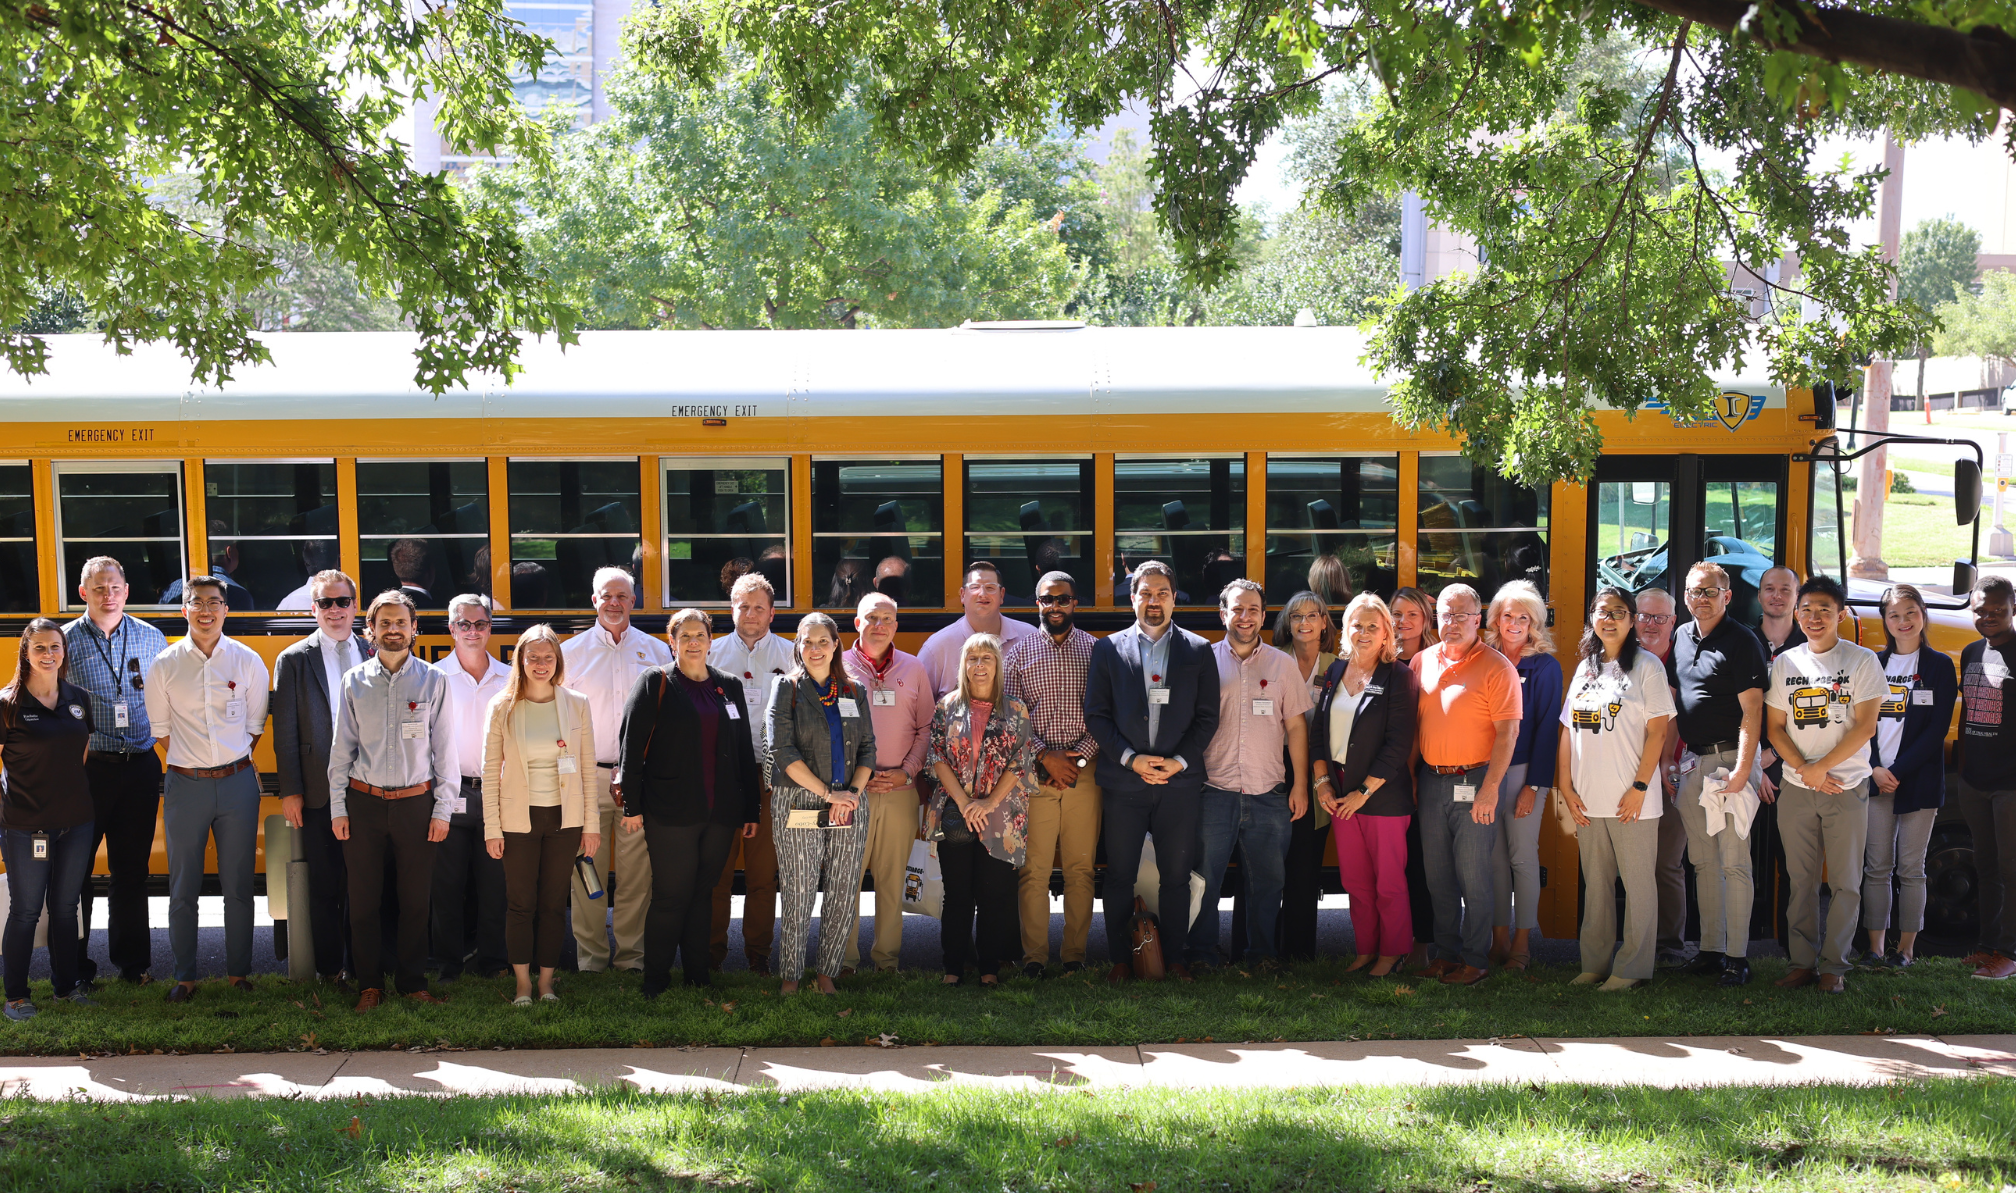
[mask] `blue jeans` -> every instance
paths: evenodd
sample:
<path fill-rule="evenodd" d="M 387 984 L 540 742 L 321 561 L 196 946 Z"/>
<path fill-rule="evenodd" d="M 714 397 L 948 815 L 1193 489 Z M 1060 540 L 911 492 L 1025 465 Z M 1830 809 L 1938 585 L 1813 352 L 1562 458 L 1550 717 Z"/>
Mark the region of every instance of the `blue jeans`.
<path fill-rule="evenodd" d="M 1457 785 L 1480 787 L 1489 767 L 1481 765 L 1461 774 L 1441 776 L 1424 765 L 1419 772 L 1418 794 L 1424 869 L 1433 907 L 1436 958 L 1486 969 L 1496 897 L 1494 856 L 1501 830 L 1496 823 L 1478 825 L 1472 818 L 1474 803 L 1457 803 L 1452 794 Z M 1512 808 L 1501 786 L 1497 814 L 1509 814 Z"/>
<path fill-rule="evenodd" d="M 1187 958 L 1192 966 L 1217 964 L 1220 929 L 1218 909 L 1221 888 L 1231 857 L 1238 851 L 1245 885 L 1247 960 L 1256 961 L 1275 957 L 1275 926 L 1280 911 L 1292 825 L 1286 783 L 1264 793 L 1247 794 L 1205 786 L 1201 803 L 1199 857 L 1204 885 L 1199 913 L 1187 936 Z"/>
<path fill-rule="evenodd" d="M 205 874 L 206 846 L 213 833 L 225 913 L 226 976 L 248 976 L 251 971 L 255 857 L 261 793 L 257 769 L 249 768 L 222 779 L 196 779 L 170 772 L 165 779 L 163 811 L 169 868 L 169 927 L 176 982 L 197 981 L 198 900 Z"/>
<path fill-rule="evenodd" d="M 93 825 L 89 820 L 80 825 L 48 832 L 47 858 L 34 859 L 32 831 L 0 830 L 0 860 L 4 860 L 11 902 L 0 946 L 5 955 L 5 997 L 11 1002 L 29 997 L 28 978 L 37 923 L 46 903 L 49 914 L 48 944 L 54 989 L 58 998 L 70 994 L 77 984 L 80 947 L 78 917 L 81 892 L 95 856 Z"/>

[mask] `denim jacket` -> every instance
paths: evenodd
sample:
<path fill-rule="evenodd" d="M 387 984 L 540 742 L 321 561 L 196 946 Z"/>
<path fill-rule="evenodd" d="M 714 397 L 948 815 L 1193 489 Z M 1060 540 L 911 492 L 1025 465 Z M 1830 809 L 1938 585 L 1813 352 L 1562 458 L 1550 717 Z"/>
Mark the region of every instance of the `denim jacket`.
<path fill-rule="evenodd" d="M 820 703 L 818 687 L 808 676 L 796 672 L 775 678 L 768 713 L 769 720 L 764 765 L 765 782 L 774 787 L 797 788 L 786 773 L 791 762 L 803 762 L 822 777 L 830 767 L 832 754 L 826 714 Z M 867 691 L 840 668 L 836 659 L 834 674 L 840 678 L 840 698 L 855 701 L 856 717 L 841 717 L 847 773 L 838 777 L 837 784 L 844 784 L 858 767 L 874 767 L 877 754 Z"/>

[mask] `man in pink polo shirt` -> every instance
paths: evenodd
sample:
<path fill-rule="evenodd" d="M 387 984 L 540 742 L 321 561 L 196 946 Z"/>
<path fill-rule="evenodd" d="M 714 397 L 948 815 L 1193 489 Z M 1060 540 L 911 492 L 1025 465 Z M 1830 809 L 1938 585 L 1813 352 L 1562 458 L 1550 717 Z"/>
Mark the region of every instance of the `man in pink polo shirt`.
<path fill-rule="evenodd" d="M 879 592 L 866 595 L 859 603 L 854 623 L 859 636 L 854 646 L 843 654 L 842 665 L 850 677 L 869 692 L 870 715 L 877 748 L 875 771 L 865 790 L 868 823 L 863 872 L 873 874 L 875 883 L 874 938 L 869 958 L 877 972 L 893 972 L 899 968 L 902 938 L 902 893 L 910 850 L 920 824 L 920 803 L 915 777 L 923 768 L 934 710 L 931 680 L 916 657 L 893 647 L 898 625 L 898 606 L 890 596 Z M 858 967 L 859 937 L 848 939 L 843 962 L 847 969 Z"/>

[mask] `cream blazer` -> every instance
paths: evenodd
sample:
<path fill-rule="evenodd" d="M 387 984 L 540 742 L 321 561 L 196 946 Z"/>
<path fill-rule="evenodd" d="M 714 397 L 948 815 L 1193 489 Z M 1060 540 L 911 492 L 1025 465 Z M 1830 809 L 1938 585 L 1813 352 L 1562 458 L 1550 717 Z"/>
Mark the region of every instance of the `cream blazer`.
<path fill-rule="evenodd" d="M 530 794 L 524 759 L 516 754 L 517 730 L 505 694 L 498 695 L 488 707 L 483 773 L 483 816 L 485 840 L 501 840 L 505 833 L 530 833 Z M 557 711 L 567 755 L 575 759 L 575 774 L 560 774 L 562 829 L 585 826 L 584 780 L 593 772 L 597 759 L 589 702 L 585 695 L 565 687 L 556 688 Z"/>

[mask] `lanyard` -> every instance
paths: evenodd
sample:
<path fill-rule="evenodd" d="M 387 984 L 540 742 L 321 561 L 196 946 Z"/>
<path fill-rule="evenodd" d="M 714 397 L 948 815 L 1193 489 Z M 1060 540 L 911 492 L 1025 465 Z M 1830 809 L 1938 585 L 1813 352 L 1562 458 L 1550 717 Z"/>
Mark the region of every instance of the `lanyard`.
<path fill-rule="evenodd" d="M 90 629 L 87 634 L 112 674 L 112 693 L 105 699 L 116 702 L 122 694 L 122 685 L 125 681 L 125 668 L 128 661 L 129 643 L 125 635 L 128 618 L 122 615 L 118 628 L 113 632 L 120 637 L 120 662 L 115 668 L 109 651 L 96 632 L 96 627 L 86 619 Z M 104 635 L 108 641 L 112 635 Z"/>

